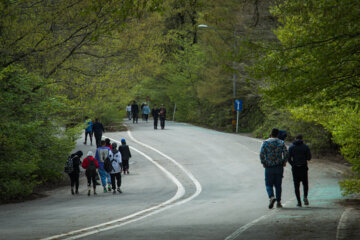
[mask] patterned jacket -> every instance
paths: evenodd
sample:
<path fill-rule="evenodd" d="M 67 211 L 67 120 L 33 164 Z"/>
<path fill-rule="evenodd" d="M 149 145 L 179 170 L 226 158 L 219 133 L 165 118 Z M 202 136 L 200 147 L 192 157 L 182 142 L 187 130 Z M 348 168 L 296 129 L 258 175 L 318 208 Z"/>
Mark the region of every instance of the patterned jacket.
<path fill-rule="evenodd" d="M 261 147 L 260 154 L 260 159 L 262 164 L 266 167 L 268 167 L 283 166 L 284 164 L 288 159 L 288 151 L 285 145 L 284 141 L 281 140 L 277 138 L 270 138 L 263 142 L 263 143 Z"/>

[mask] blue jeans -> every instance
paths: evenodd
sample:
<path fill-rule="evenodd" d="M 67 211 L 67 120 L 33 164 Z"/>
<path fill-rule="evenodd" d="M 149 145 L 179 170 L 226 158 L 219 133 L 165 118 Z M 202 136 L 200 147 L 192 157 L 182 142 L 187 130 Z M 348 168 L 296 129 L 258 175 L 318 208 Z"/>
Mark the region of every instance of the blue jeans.
<path fill-rule="evenodd" d="M 279 203 L 281 201 L 281 197 L 282 187 L 281 189 L 283 174 L 283 166 L 279 166 L 275 167 L 266 167 L 265 170 L 265 180 L 266 190 L 268 194 L 269 198 L 274 197 L 274 193 L 273 189 L 275 186 L 276 195 L 276 199 Z"/>
<path fill-rule="evenodd" d="M 106 184 L 111 184 L 111 181 L 110 174 L 105 171 L 104 169 L 100 168 L 98 170 L 99 172 L 103 188 L 104 187 L 106 187 Z"/>

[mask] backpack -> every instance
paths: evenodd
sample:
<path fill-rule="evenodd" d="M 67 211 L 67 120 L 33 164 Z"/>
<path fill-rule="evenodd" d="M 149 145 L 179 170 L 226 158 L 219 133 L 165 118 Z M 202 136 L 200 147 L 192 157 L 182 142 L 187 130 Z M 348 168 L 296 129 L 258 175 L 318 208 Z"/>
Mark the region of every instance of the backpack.
<path fill-rule="evenodd" d="M 110 161 L 110 159 L 111 158 L 107 157 L 104 162 L 104 167 L 103 167 L 106 172 L 110 173 L 112 171 L 113 167 L 112 166 L 112 162 L 115 160 Z"/>
<path fill-rule="evenodd" d="M 96 171 L 96 169 L 95 160 L 92 160 L 88 159 L 89 163 L 89 165 L 87 169 L 89 171 Z"/>
<path fill-rule="evenodd" d="M 64 168 L 64 172 L 69 174 L 73 172 L 74 171 L 73 164 L 73 157 L 71 157 L 71 154 L 68 158 L 68 159 L 65 164 Z"/>

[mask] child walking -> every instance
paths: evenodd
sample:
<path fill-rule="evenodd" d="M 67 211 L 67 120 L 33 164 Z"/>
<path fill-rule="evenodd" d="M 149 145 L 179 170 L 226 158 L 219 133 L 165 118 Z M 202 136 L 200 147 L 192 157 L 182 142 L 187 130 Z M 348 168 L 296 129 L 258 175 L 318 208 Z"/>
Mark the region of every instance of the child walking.
<path fill-rule="evenodd" d="M 116 143 L 112 143 L 112 149 L 109 154 L 109 158 L 112 166 L 112 169 L 110 173 L 112 186 L 113 194 L 116 194 L 115 187 L 115 180 L 116 178 L 117 186 L 117 191 L 120 193 L 122 193 L 121 188 L 120 190 L 121 184 L 121 179 L 122 163 L 122 159 L 121 154 L 117 149 L 117 145 Z"/>
<path fill-rule="evenodd" d="M 125 139 L 121 139 L 121 146 L 119 146 L 119 150 L 121 154 L 122 159 L 123 169 L 124 174 L 129 174 L 129 158 L 131 158 L 131 154 L 129 148 L 130 147 L 126 144 L 126 140 Z"/>
<path fill-rule="evenodd" d="M 87 170 L 86 171 L 85 173 L 87 178 L 88 186 L 88 196 L 90 196 L 91 190 L 91 181 L 93 185 L 94 196 L 95 194 L 96 196 L 96 179 L 97 171 L 96 171 L 99 166 L 98 162 L 94 157 L 94 155 L 92 151 L 89 151 L 86 158 L 83 160 L 82 167 Z"/>

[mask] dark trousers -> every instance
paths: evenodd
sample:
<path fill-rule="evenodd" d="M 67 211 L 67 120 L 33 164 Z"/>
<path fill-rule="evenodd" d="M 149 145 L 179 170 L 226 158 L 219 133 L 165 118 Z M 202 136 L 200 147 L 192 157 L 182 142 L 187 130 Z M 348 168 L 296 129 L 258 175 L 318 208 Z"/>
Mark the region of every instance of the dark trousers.
<path fill-rule="evenodd" d="M 160 121 L 161 129 L 164 129 L 165 125 L 165 118 L 160 117 Z"/>
<path fill-rule="evenodd" d="M 116 189 L 115 186 L 115 178 L 117 183 L 117 188 L 120 188 L 121 184 L 121 174 L 120 172 L 118 173 L 110 174 L 112 186 L 113 191 L 114 190 Z"/>
<path fill-rule="evenodd" d="M 147 123 L 148 119 L 148 114 L 144 114 L 144 119 Z"/>
<path fill-rule="evenodd" d="M 154 118 L 154 129 L 157 129 L 158 122 L 158 118 Z"/>
<path fill-rule="evenodd" d="M 282 186 L 283 170 L 283 166 L 279 166 L 275 167 L 266 167 L 265 170 L 265 180 L 266 190 L 270 199 L 272 196 L 273 198 L 274 194 L 273 188 L 275 187 L 276 195 L 276 199 L 279 203 L 281 200 Z"/>
<path fill-rule="evenodd" d="M 91 182 L 92 182 L 94 190 L 96 187 L 96 174 L 86 174 L 88 185 L 89 188 L 91 186 Z"/>
<path fill-rule="evenodd" d="M 295 191 L 295 194 L 298 202 L 301 202 L 300 197 L 300 183 L 301 181 L 303 185 L 304 197 L 305 198 L 307 198 L 308 194 L 308 167 L 306 166 L 293 166 L 292 169 L 293 179 Z"/>
<path fill-rule="evenodd" d="M 127 111 L 128 119 L 131 120 L 131 112 Z"/>
<path fill-rule="evenodd" d="M 127 171 L 128 171 L 129 167 L 129 159 L 122 159 L 122 164 L 124 172 Z"/>
<path fill-rule="evenodd" d="M 92 132 L 89 132 L 85 130 L 85 145 L 87 142 L 87 137 L 89 134 L 89 138 L 92 145 L 92 139 L 93 135 Z"/>
<path fill-rule="evenodd" d="M 133 123 L 137 122 L 136 123 L 139 121 L 138 120 L 138 113 L 134 112 L 132 114 L 133 119 Z"/>
<path fill-rule="evenodd" d="M 96 142 L 96 146 L 99 147 L 101 146 L 101 143 L 102 133 L 94 133 Z"/>
<path fill-rule="evenodd" d="M 75 190 L 78 191 L 79 185 L 79 173 L 73 172 L 69 174 L 70 179 L 71 183 L 71 188 L 74 188 L 75 185 Z"/>

